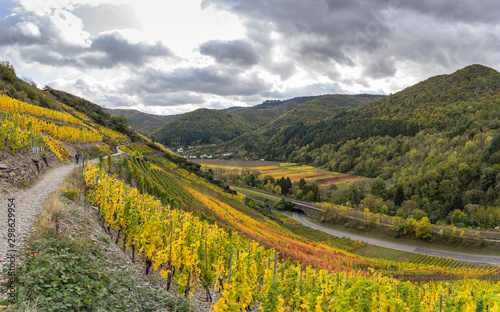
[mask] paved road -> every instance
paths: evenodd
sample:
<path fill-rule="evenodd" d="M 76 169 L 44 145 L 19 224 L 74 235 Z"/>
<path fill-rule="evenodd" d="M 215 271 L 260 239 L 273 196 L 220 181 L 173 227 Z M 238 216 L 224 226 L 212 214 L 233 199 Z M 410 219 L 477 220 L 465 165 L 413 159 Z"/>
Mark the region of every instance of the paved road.
<path fill-rule="evenodd" d="M 494 256 L 471 254 L 457 252 L 445 251 L 408 245 L 386 241 L 374 238 L 363 236 L 329 228 L 312 223 L 305 218 L 303 213 L 293 211 L 293 218 L 306 226 L 319 230 L 338 237 L 347 237 L 353 239 L 358 240 L 377 246 L 403 251 L 436 256 L 450 257 L 456 260 L 480 263 L 484 263 L 494 265 L 500 265 L 500 256 Z"/>

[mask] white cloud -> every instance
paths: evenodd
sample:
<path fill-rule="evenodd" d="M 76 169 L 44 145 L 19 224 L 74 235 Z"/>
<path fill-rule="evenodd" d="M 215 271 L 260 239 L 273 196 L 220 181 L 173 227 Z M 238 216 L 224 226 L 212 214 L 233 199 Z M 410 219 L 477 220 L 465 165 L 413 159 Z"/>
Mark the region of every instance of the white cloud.
<path fill-rule="evenodd" d="M 90 35 L 89 33 L 83 30 L 83 25 L 82 20 L 71 13 L 67 11 L 63 10 L 55 10 L 49 17 L 52 24 L 56 27 L 59 34 L 64 41 L 69 44 L 77 46 L 86 47 L 90 46 L 91 42 Z"/>
<path fill-rule="evenodd" d="M 20 22 L 22 23 L 18 23 L 17 26 L 21 31 L 22 34 L 27 37 L 40 38 L 41 36 L 40 30 L 39 30 L 38 26 L 31 22 Z"/>

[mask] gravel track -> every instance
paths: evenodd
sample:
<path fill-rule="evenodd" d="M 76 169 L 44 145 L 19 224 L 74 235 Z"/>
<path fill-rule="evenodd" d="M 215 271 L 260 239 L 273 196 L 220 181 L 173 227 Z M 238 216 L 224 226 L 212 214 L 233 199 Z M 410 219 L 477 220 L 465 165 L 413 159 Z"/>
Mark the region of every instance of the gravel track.
<path fill-rule="evenodd" d="M 54 168 L 50 169 L 40 176 L 30 188 L 22 189 L 7 193 L 0 194 L 0 218 L 1 222 L 0 245 L 0 265 L 7 260 L 7 256 L 8 250 L 15 250 L 14 254 L 17 263 L 21 252 L 33 228 L 34 222 L 43 210 L 44 204 L 50 193 L 56 190 L 61 186 L 64 179 L 75 167 L 75 164 L 67 164 Z M 8 222 L 9 220 L 8 215 L 9 199 L 14 199 L 15 209 L 14 230 L 15 228 L 15 248 L 9 248 L 8 231 L 10 228 Z"/>

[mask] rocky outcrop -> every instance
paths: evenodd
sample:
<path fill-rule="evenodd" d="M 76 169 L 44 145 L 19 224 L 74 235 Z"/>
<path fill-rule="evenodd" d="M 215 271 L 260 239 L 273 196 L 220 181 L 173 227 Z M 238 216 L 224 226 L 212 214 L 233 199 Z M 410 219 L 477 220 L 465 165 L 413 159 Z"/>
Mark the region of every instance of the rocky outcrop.
<path fill-rule="evenodd" d="M 54 154 L 37 154 L 25 151 L 20 151 L 15 155 L 4 152 L 0 152 L 0 179 L 3 184 L 9 184 L 13 186 L 20 186 L 24 187 L 28 185 L 37 178 L 37 176 L 43 173 L 48 169 L 58 164 L 59 162 Z"/>

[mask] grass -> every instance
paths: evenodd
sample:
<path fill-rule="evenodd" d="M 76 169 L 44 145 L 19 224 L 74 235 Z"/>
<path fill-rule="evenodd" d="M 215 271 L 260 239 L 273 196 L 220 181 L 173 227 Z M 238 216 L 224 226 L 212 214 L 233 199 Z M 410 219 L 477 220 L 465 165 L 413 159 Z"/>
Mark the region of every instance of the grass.
<path fill-rule="evenodd" d="M 352 251 L 354 253 L 365 257 L 372 258 L 382 259 L 401 262 L 409 262 L 417 256 L 415 253 L 408 252 L 402 251 L 366 244 L 366 245 L 360 247 Z"/>
<path fill-rule="evenodd" d="M 279 201 L 279 199 L 273 196 L 272 196 L 255 191 L 233 186 L 230 187 L 232 188 L 238 192 L 244 194 L 244 195 L 255 199 L 260 201 L 264 201 L 268 200 L 274 204 L 274 203 Z"/>

